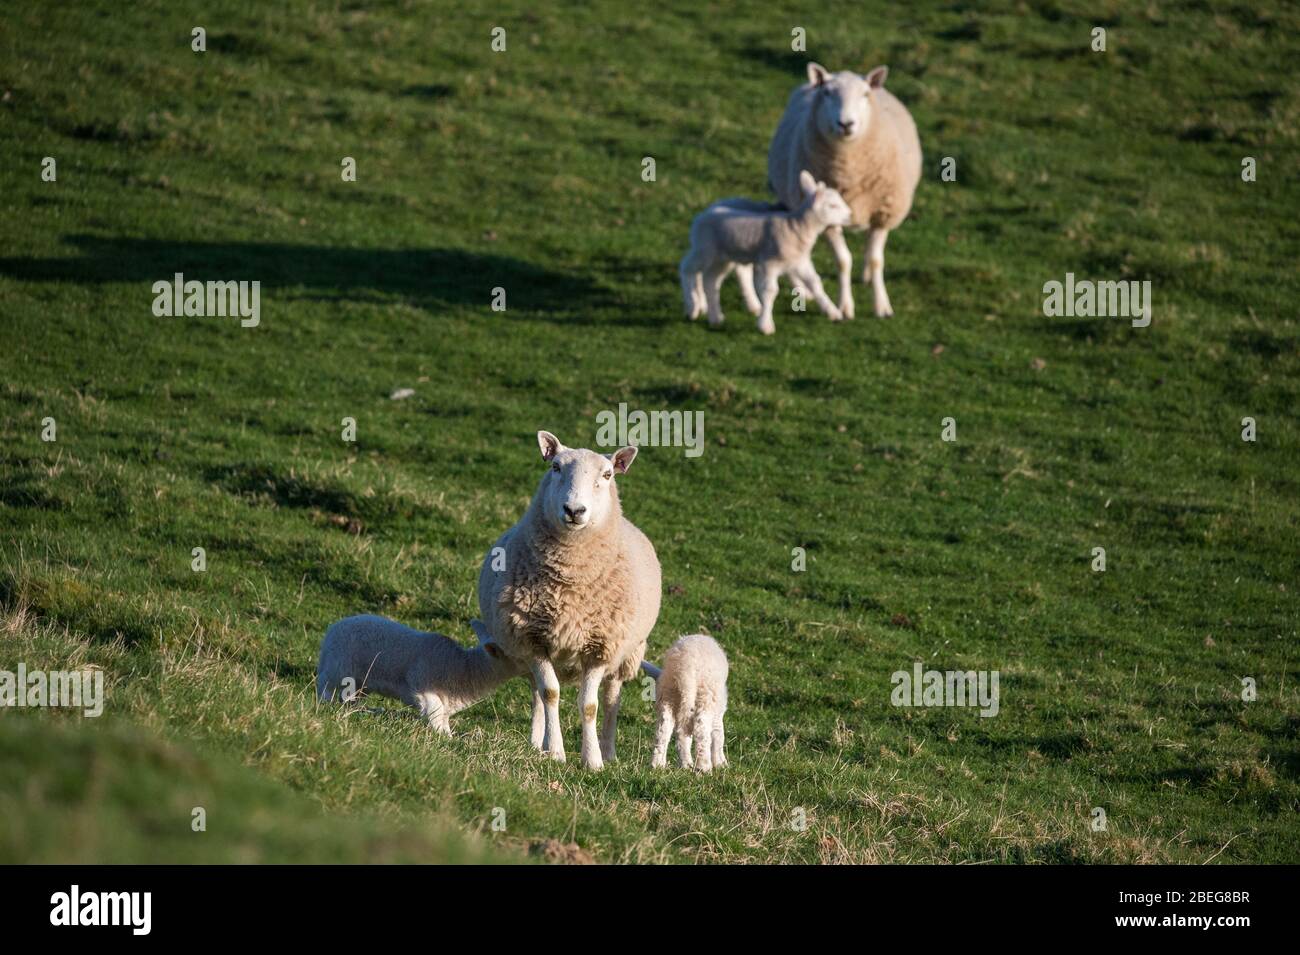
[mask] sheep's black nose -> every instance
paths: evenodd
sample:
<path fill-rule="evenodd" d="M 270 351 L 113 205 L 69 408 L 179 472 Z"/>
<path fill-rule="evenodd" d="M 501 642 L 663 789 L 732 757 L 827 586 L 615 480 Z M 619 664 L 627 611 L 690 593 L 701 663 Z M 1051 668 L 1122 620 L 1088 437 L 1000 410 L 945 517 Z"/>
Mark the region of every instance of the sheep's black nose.
<path fill-rule="evenodd" d="M 565 505 L 564 507 L 564 511 L 567 517 L 571 520 L 575 520 L 585 514 L 587 510 L 586 506 L 572 507 Z"/>
<path fill-rule="evenodd" d="M 850 120 L 848 121 L 839 121 L 838 125 L 842 132 L 846 133 L 851 132 L 854 125 L 855 125 L 854 121 Z"/>

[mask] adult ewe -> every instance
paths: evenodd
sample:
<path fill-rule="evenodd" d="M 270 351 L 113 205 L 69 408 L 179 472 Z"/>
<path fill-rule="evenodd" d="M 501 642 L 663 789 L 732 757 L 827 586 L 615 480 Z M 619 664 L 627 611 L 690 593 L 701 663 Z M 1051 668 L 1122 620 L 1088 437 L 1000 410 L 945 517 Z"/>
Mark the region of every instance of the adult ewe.
<path fill-rule="evenodd" d="M 480 614 L 490 633 L 507 657 L 526 666 L 533 680 L 532 744 L 560 761 L 565 758 L 558 708 L 560 683 L 580 682 L 583 767 L 594 770 L 615 757 L 615 730 L 622 683 L 636 676 L 661 603 L 661 570 L 653 547 L 644 534 L 623 517 L 614 475 L 626 473 L 636 455 L 636 447 L 624 447 L 609 457 L 585 449 L 568 449 L 550 432 L 538 431 L 539 448 L 548 467 L 524 516 L 498 540 L 482 565 L 479 581 Z M 599 740 L 595 724 L 598 690 L 604 710 Z"/>
<path fill-rule="evenodd" d="M 888 68 L 880 65 L 865 76 L 847 71 L 832 74 L 816 62 L 807 64 L 808 82 L 794 91 L 769 147 L 769 184 L 786 208 L 796 208 L 802 199 L 799 175 L 804 168 L 839 192 L 853 211 L 852 229 L 868 231 L 863 279 L 872 281 L 875 313 L 881 317 L 893 315 L 884 282 L 884 249 L 889 232 L 907 217 L 921 173 L 921 150 L 916 127 L 906 108 L 883 87 Z M 855 316 L 851 285 L 851 256 L 841 228 L 833 227 L 824 231 L 837 259 L 840 284 L 839 308 L 847 319 Z"/>

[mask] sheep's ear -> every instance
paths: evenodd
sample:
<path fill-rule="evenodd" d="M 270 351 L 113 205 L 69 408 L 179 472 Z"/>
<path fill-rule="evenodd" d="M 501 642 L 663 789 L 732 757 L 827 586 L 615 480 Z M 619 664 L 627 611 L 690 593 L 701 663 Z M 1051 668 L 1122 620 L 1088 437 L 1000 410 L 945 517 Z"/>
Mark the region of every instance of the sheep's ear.
<path fill-rule="evenodd" d="M 486 627 L 481 620 L 475 618 L 470 621 L 470 625 L 476 636 L 480 644 L 487 644 L 491 639 L 491 634 L 487 631 Z"/>
<path fill-rule="evenodd" d="M 830 77 L 830 73 L 826 68 L 815 62 L 810 61 L 807 65 L 807 75 L 809 83 L 814 86 L 820 86 Z"/>
<path fill-rule="evenodd" d="M 818 185 L 812 174 L 807 170 L 800 171 L 799 182 L 802 193 L 805 197 L 810 196 L 815 193 Z"/>
<path fill-rule="evenodd" d="M 864 78 L 868 84 L 873 89 L 883 88 L 888 72 L 888 66 L 878 66 L 869 72 Z"/>
<path fill-rule="evenodd" d="M 549 462 L 560 452 L 564 450 L 564 447 L 555 435 L 547 431 L 542 430 L 537 433 L 537 437 L 542 456 L 545 461 Z"/>
<path fill-rule="evenodd" d="M 487 641 L 482 644 L 483 649 L 492 657 L 499 660 L 504 658 L 504 653 L 501 649 L 498 644 L 493 641 Z"/>
<path fill-rule="evenodd" d="M 627 472 L 636 456 L 639 450 L 634 446 L 628 446 L 619 449 L 611 458 L 616 472 L 622 474 Z"/>

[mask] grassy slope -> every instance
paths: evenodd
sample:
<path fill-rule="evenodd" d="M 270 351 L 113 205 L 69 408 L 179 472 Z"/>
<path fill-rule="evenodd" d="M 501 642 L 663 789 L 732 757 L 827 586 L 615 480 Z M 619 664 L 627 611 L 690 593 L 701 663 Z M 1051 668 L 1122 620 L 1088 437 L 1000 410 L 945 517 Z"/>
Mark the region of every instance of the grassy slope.
<path fill-rule="evenodd" d="M 261 787 L 387 826 L 437 827 L 449 815 L 485 831 L 494 806 L 506 809 L 505 842 L 570 837 L 605 860 L 1297 861 L 1298 352 L 1297 14 L 1189 4 L 1000 3 L 911 10 L 853 2 L 796 13 L 768 4 L 636 13 L 602 1 L 569 12 L 481 14 L 433 5 L 206 4 L 199 20 L 174 4 L 39 6 L 1 12 L 0 315 L 4 336 L 0 398 L 0 598 L 70 632 L 40 653 L 12 627 L 0 659 L 90 660 L 108 670 L 111 714 L 91 725 L 28 712 L 0 714 L 0 745 L 42 773 L 38 747 L 134 759 L 129 725 L 258 769 L 223 797 L 251 808 Z M 406 717 L 318 713 L 310 693 L 318 635 L 332 618 L 366 609 L 466 637 L 480 555 L 521 510 L 538 475 L 532 432 L 546 426 L 574 445 L 595 440 L 595 412 L 619 404 L 704 410 L 706 454 L 647 448 L 622 486 L 627 513 L 656 541 L 669 589 L 651 648 L 656 657 L 677 633 L 708 628 L 733 656 L 732 770 L 709 779 L 647 771 L 651 708 L 631 691 L 620 726 L 621 763 L 599 776 L 545 763 L 526 749 L 526 690 L 520 682 L 460 717 L 457 740 L 433 739 Z M 716 335 L 680 319 L 675 272 L 691 214 L 721 194 L 764 194 L 766 142 L 806 57 L 787 52 L 791 26 L 807 27 L 810 56 L 835 68 L 891 64 L 890 86 L 914 110 L 928 159 L 912 220 L 891 238 L 889 284 L 898 318 L 840 325 L 779 310 L 775 340 L 760 338 L 729 288 L 730 324 Z M 1002 671 L 1002 714 L 891 708 L 889 674 L 912 664 Z M 1043 318 L 1040 287 L 1065 275 L 1152 280 L 1154 325 Z M 230 319 L 154 319 L 149 285 L 173 274 L 262 281 L 262 327 L 249 332 Z M 129 811 L 130 789 L 94 816 L 105 829 Z M 1110 53 L 1086 49 L 1092 26 L 1108 27 Z M 2 840 L 9 858 L 36 858 L 36 844 Z M 939 182 L 939 157 L 957 157 L 959 182 Z M 490 53 L 488 30 L 508 27 L 508 53 Z M 1107 807 L 1109 832 L 1089 832 L 1090 807 Z M 1242 415 L 1258 418 L 1259 443 L 1239 440 Z M 59 159 L 58 184 L 38 180 L 44 155 Z M 209 53 L 188 49 L 196 22 L 209 30 Z M 791 547 L 808 547 L 808 573 L 790 572 Z M 358 419 L 358 444 L 338 440 L 343 416 Z M 1259 160 L 1259 182 L 1240 182 L 1243 155 Z M 359 182 L 340 182 L 341 157 L 358 159 Z M 1258 680 L 1260 700 L 1239 701 L 1240 677 Z M 1089 551 L 1107 547 L 1108 572 L 1090 573 Z M 946 415 L 958 418 L 958 444 L 938 440 Z M 188 570 L 192 547 L 207 548 L 207 574 Z M 508 312 L 487 308 L 493 286 L 508 289 Z M 37 440 L 45 416 L 58 420 L 57 444 Z M 18 802 L 39 829 L 46 803 Z M 658 162 L 656 183 L 639 178 L 645 155 Z M 793 808 L 807 810 L 808 831 L 790 830 Z M 27 799 L 6 772 L 3 799 Z"/>

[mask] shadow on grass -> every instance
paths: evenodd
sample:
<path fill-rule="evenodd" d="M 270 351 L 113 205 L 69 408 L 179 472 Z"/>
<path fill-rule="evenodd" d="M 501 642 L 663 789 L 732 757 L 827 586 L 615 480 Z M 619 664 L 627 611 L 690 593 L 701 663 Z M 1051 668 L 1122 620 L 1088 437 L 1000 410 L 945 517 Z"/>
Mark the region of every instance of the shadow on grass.
<path fill-rule="evenodd" d="M 589 317 L 592 311 L 621 303 L 617 294 L 587 277 L 535 265 L 516 258 L 454 249 L 383 249 L 244 242 L 199 242 L 72 235 L 65 238 L 80 254 L 62 258 L 0 258 L 0 275 L 17 280 L 78 283 L 142 283 L 152 303 L 152 284 L 183 272 L 187 280 L 258 280 L 264 290 L 293 289 L 292 297 L 321 300 L 384 303 L 396 298 L 423 308 L 458 306 L 490 308 L 495 288 L 505 288 L 508 309 L 534 312 L 580 324 L 603 321 Z"/>

